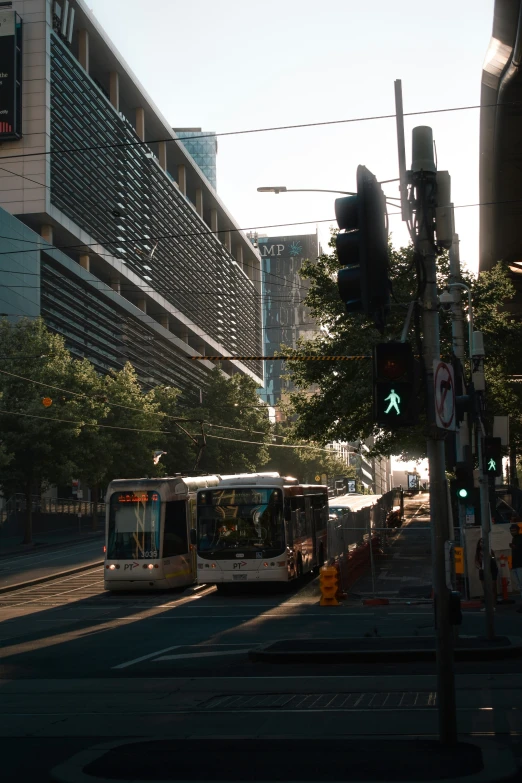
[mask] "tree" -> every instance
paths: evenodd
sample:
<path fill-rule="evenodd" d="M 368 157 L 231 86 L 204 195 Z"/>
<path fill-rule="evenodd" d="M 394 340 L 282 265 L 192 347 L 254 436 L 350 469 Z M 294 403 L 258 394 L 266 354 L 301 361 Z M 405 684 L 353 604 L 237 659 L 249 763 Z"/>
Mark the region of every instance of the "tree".
<path fill-rule="evenodd" d="M 256 472 L 265 465 L 269 457 L 267 445 L 270 441 L 270 424 L 267 407 L 261 403 L 257 394 L 255 382 L 247 376 L 237 373 L 228 379 L 217 367 L 211 374 L 210 381 L 205 394 L 202 407 L 192 412 L 194 419 L 202 419 L 212 425 L 205 427 L 207 442 L 200 463 L 200 470 L 208 473 L 229 474 L 241 472 Z"/>
<path fill-rule="evenodd" d="M 0 484 L 5 496 L 23 490 L 26 502 L 26 515 L 23 542 L 29 545 L 32 541 L 32 493 L 40 494 L 43 484 L 69 482 L 74 465 L 71 459 L 72 446 L 81 428 L 76 422 L 74 404 L 55 387 L 68 389 L 75 370 L 75 366 L 66 348 L 62 337 L 50 333 L 40 319 L 33 321 L 24 319 L 14 325 L 4 319 L 0 323 L 0 342 L 5 359 L 0 370 L 0 387 L 1 399 L 0 426 L 4 456 L 9 454 L 9 460 L 2 469 Z M 42 404 L 43 397 L 52 400 L 48 408 Z"/>
<path fill-rule="evenodd" d="M 162 423 L 163 432 L 157 437 L 157 448 L 167 453 L 161 457 L 160 464 L 163 468 L 165 475 L 171 476 L 177 473 L 188 475 L 194 472 L 195 463 L 200 449 L 201 433 L 200 425 L 196 422 L 182 420 L 177 423 L 176 419 L 192 419 L 200 413 L 199 408 L 184 408 L 180 403 L 181 391 L 173 387 L 159 386 L 154 389 L 154 400 L 158 405 L 164 416 Z"/>
<path fill-rule="evenodd" d="M 326 450 L 317 443 L 305 443 L 297 438 L 293 424 L 289 422 L 276 424 L 274 430 L 275 434 L 274 441 L 282 445 L 270 447 L 270 458 L 264 469 L 277 471 L 284 476 L 293 476 L 303 483 L 316 483 L 316 477 L 325 474 L 330 478 L 336 476 L 355 477 L 355 467 L 347 466 L 344 461 L 337 457 L 334 451 Z M 303 448 L 287 448 L 291 443 Z"/>
<path fill-rule="evenodd" d="M 372 435 L 375 439 L 373 455 L 400 455 L 405 459 L 419 459 L 425 456 L 426 420 L 423 413 L 418 426 L 393 433 L 380 430 L 372 420 L 372 361 L 366 358 L 340 362 L 295 360 L 288 363 L 290 377 L 299 390 L 290 396 L 294 412 L 297 416 L 295 429 L 298 437 L 319 442 L 367 440 Z M 519 361 L 522 348 L 522 326 L 506 313 L 505 301 L 514 295 L 506 270 L 500 263 L 492 272 L 482 274 L 477 280 L 464 273 L 463 280 L 472 290 L 476 328 L 484 331 L 487 354 L 486 373 L 490 389 L 487 400 L 492 402 L 491 410 L 511 412 L 521 392 L 509 379 L 510 368 L 515 358 Z M 371 357 L 374 345 L 383 339 L 366 317 L 356 314 L 348 315 L 339 297 L 335 275 L 339 269 L 333 236 L 330 246 L 335 252 L 322 255 L 317 262 L 304 264 L 300 274 L 311 283 L 305 302 L 322 330 L 311 340 L 300 340 L 296 351 L 284 347 L 284 355 L 289 356 L 300 354 L 365 356 Z M 386 337 L 400 338 L 408 302 L 420 298 L 412 246 L 395 250 L 390 246 L 390 275 L 393 285 L 392 309 Z M 448 314 L 441 314 L 441 354 L 449 359 L 451 353 L 451 321 Z M 421 318 L 415 317 L 409 336 L 417 353 L 421 353 Z M 440 289 L 446 283 L 449 271 L 447 253 L 438 258 L 438 281 Z M 313 394 L 307 393 L 311 386 L 318 390 Z"/>
<path fill-rule="evenodd" d="M 153 453 L 162 436 L 164 416 L 153 391 L 147 393 L 143 392 L 132 364 L 127 363 L 121 371 L 112 371 L 104 377 L 97 376 L 93 368 L 86 363 L 81 387 L 92 399 L 96 400 L 98 408 L 95 415 L 83 426 L 76 444 L 75 459 L 78 475 L 91 489 L 93 505 L 93 529 L 97 528 L 97 506 L 101 487 L 115 479 L 162 475 L 162 466 L 153 464 Z"/>

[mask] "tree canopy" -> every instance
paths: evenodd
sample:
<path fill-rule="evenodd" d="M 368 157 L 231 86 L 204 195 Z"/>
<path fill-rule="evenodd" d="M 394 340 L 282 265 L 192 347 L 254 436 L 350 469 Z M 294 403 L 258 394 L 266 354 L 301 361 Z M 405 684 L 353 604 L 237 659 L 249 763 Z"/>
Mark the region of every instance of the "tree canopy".
<path fill-rule="evenodd" d="M 418 426 L 387 433 L 374 425 L 372 413 L 372 363 L 370 358 L 355 358 L 349 361 L 304 361 L 296 359 L 287 362 L 289 377 L 298 389 L 290 395 L 291 409 L 295 416 L 295 433 L 297 437 L 322 443 L 334 441 L 358 441 L 374 436 L 373 454 L 401 456 L 405 459 L 419 459 L 425 456 L 426 421 L 422 414 Z M 522 325 L 509 314 L 505 304 L 515 295 L 506 266 L 500 263 L 492 271 L 483 273 L 476 280 L 468 272 L 463 272 L 463 282 L 471 288 L 475 329 L 483 331 L 487 355 L 485 365 L 488 388 L 488 409 L 491 415 L 509 413 L 513 418 L 513 435 L 517 443 L 522 442 L 522 426 L 519 414 L 522 389 L 510 377 L 512 367 L 520 363 L 522 356 Z M 383 337 L 365 316 L 357 314 L 348 315 L 338 293 L 336 278 L 339 265 L 332 236 L 331 253 L 325 253 L 316 262 L 308 261 L 302 266 L 301 275 L 311 283 L 305 302 L 321 330 L 311 339 L 301 339 L 296 349 L 284 348 L 284 356 L 313 355 L 344 355 L 358 357 L 371 357 L 374 344 L 383 341 Z M 419 299 L 419 294 L 413 246 L 394 249 L 390 246 L 390 276 L 393 287 L 391 312 L 385 339 L 400 339 L 409 302 Z M 450 314 L 441 312 L 441 355 L 449 359 L 452 353 Z M 447 281 L 449 272 L 448 257 L 446 253 L 438 258 L 438 283 L 440 290 Z M 409 338 L 419 354 L 422 323 L 418 317 L 411 323 Z"/>

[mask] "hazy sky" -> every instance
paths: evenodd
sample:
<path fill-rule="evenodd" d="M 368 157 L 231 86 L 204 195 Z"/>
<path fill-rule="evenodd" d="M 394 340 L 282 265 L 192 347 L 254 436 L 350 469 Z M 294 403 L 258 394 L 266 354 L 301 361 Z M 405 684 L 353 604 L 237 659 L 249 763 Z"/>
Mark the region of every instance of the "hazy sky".
<path fill-rule="evenodd" d="M 394 113 L 394 79 L 402 79 L 405 112 L 475 105 L 479 104 L 481 71 L 491 32 L 494 0 L 363 0 L 264 0 L 260 2 L 240 0 L 91 0 L 88 4 L 172 126 L 194 126 L 219 132 L 381 115 Z M 334 220 L 333 198 L 330 194 L 309 193 L 273 195 L 256 193 L 258 185 L 284 184 L 288 187 L 354 190 L 357 164 L 365 164 L 381 181 L 398 176 L 395 120 L 391 119 L 227 137 L 218 140 L 218 192 L 242 228 L 311 220 L 307 225 L 269 229 L 261 233 L 273 234 L 314 232 L 316 220 Z M 478 109 L 405 118 L 407 165 L 411 163 L 411 128 L 424 123 L 433 127 L 440 169 L 450 170 L 454 205 L 473 204 L 479 201 L 478 181 L 479 113 Z M 478 264 L 478 208 L 456 210 L 456 227 L 461 239 L 461 258 L 474 270 Z M 398 215 L 389 219 L 396 245 L 406 241 L 406 233 Z M 323 245 L 328 241 L 330 222 L 318 224 Z M 396 182 L 386 186 L 387 194 L 397 196 Z"/>

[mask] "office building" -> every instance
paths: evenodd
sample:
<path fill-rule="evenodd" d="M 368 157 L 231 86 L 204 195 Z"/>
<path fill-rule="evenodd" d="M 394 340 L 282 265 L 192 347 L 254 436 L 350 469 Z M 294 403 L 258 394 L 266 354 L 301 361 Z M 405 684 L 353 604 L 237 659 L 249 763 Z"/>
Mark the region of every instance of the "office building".
<path fill-rule="evenodd" d="M 2 94 L 0 137 L 0 205 L 4 254 L 0 274 L 0 309 L 11 317 L 42 315 L 50 328 L 63 335 L 74 356 L 86 356 L 101 371 L 121 367 L 127 359 L 135 365 L 141 379 L 180 387 L 186 394 L 199 395 L 215 363 L 191 360 L 190 356 L 257 356 L 262 353 L 260 256 L 215 193 L 215 138 L 209 139 L 214 146 L 214 167 L 188 151 L 187 141 L 179 142 L 170 122 L 164 118 L 82 0 L 14 0 L 10 5 L 2 4 L 2 59 L 11 62 L 12 84 Z M 225 373 L 243 372 L 263 386 L 263 362 L 229 360 L 221 364 Z"/>
<path fill-rule="evenodd" d="M 273 237 L 251 234 L 250 239 L 259 249 L 262 266 L 262 291 L 264 335 L 263 342 L 265 356 L 273 356 L 284 345 L 295 348 L 300 337 L 311 337 L 316 330 L 315 324 L 303 302 L 310 284 L 300 276 L 299 272 L 305 260 L 315 260 L 321 252 L 317 234 Z M 283 393 L 289 390 L 288 382 L 283 381 L 281 361 L 265 361 L 265 388 L 259 393 L 269 405 L 277 405 Z"/>

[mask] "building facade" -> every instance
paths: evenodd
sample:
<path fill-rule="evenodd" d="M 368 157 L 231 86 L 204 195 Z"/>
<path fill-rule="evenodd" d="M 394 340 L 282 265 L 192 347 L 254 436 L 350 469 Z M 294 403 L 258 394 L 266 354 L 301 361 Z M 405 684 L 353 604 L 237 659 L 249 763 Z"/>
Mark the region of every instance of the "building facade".
<path fill-rule="evenodd" d="M 217 179 L 216 162 L 218 147 L 217 139 L 215 133 L 203 131 L 201 128 L 175 128 L 174 131 L 183 145 L 192 157 L 214 189 L 217 190 Z"/>
<path fill-rule="evenodd" d="M 51 329 L 62 334 L 74 355 L 87 357 L 102 371 L 131 359 L 142 380 L 179 386 L 187 394 L 199 394 L 215 364 L 209 361 L 192 361 L 191 356 L 262 354 L 261 257 L 216 195 L 214 186 L 139 83 L 82 0 L 14 0 L 2 13 L 16 13 L 14 25 L 20 31 L 21 51 L 17 53 L 20 87 L 12 92 L 20 114 L 18 132 L 6 130 L 9 123 L 0 124 L 0 217 L 6 227 L 0 276 L 2 308 L 9 318 L 42 315 Z M 221 364 L 225 373 L 243 372 L 263 386 L 263 362 L 230 360 Z"/>
<path fill-rule="evenodd" d="M 269 237 L 258 235 L 251 235 L 251 240 L 258 245 L 262 266 L 262 281 L 263 323 L 264 334 L 263 341 L 265 356 L 273 356 L 284 345 L 295 348 L 300 337 L 312 336 L 316 330 L 316 326 L 303 302 L 309 287 L 308 281 L 300 277 L 299 272 L 305 260 L 315 260 L 321 253 L 317 234 L 291 236 Z M 283 381 L 281 362 L 275 361 L 265 361 L 265 386 L 260 395 L 270 405 L 277 405 L 284 391 L 288 391 L 288 384 Z"/>

